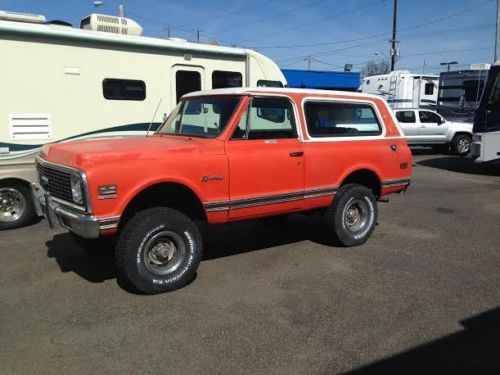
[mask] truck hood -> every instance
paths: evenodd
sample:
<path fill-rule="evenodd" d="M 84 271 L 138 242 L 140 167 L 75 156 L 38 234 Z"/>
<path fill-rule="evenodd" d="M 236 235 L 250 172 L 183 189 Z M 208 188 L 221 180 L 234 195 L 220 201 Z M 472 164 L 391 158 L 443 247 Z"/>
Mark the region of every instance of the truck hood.
<path fill-rule="evenodd" d="M 53 144 L 43 147 L 41 156 L 48 161 L 77 168 L 81 168 L 87 165 L 98 163 L 106 163 L 118 161 L 125 163 L 132 160 L 143 159 L 160 158 L 166 154 L 182 154 L 199 153 L 200 148 L 195 139 L 182 137 L 162 136 L 152 136 L 148 137 L 136 137 L 107 139 L 67 142 Z"/>

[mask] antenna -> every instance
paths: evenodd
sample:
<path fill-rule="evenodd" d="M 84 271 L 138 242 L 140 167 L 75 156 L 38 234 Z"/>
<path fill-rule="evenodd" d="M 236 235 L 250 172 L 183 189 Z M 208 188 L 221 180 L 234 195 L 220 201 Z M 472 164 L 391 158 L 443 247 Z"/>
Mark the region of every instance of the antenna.
<path fill-rule="evenodd" d="M 148 127 L 147 133 L 146 136 L 149 136 L 149 133 L 152 125 L 156 116 L 158 110 L 162 101 L 162 99 L 161 97 L 157 106 L 152 119 Z"/>

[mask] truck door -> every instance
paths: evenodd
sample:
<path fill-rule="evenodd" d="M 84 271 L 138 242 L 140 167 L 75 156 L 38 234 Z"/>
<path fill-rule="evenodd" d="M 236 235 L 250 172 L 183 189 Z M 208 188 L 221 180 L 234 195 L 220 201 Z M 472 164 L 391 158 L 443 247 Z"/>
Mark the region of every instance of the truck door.
<path fill-rule="evenodd" d="M 437 114 L 431 111 L 423 110 L 419 110 L 419 115 L 420 125 L 418 129 L 418 136 L 421 141 L 429 142 L 444 143 L 448 132 L 448 127 L 441 117 Z"/>
<path fill-rule="evenodd" d="M 295 118 L 293 106 L 289 99 L 278 97 L 254 97 L 249 104 L 247 110 L 242 116 L 231 138 L 226 144 L 226 152 L 229 163 L 231 209 L 229 215 L 230 219 L 249 217 L 270 213 L 288 212 L 301 209 L 303 205 L 304 183 L 304 154 L 297 130 L 298 125 Z"/>
<path fill-rule="evenodd" d="M 205 88 L 204 82 L 205 78 L 204 69 L 203 67 L 186 65 L 174 65 L 172 69 L 171 99 L 170 101 L 172 109 L 176 106 L 182 96 L 190 92 L 199 91 Z"/>

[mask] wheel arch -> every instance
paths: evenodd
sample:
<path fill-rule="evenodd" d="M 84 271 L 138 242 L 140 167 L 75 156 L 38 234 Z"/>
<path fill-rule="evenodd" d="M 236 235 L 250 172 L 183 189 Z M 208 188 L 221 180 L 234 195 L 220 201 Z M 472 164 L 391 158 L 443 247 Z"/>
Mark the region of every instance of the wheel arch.
<path fill-rule="evenodd" d="M 340 187 L 350 183 L 354 183 L 362 185 L 372 190 L 376 198 L 380 198 L 382 191 L 382 180 L 377 172 L 375 172 L 374 168 L 362 167 L 348 172 L 341 181 L 339 188 Z"/>
<path fill-rule="evenodd" d="M 207 221 L 206 213 L 203 207 L 202 201 L 197 193 L 191 187 L 186 184 L 181 182 L 180 181 L 158 181 L 152 182 L 143 186 L 138 189 L 128 198 L 123 206 L 119 228 L 121 228 L 137 213 L 144 209 L 154 207 L 169 207 L 181 211 L 193 220 L 198 220 Z"/>

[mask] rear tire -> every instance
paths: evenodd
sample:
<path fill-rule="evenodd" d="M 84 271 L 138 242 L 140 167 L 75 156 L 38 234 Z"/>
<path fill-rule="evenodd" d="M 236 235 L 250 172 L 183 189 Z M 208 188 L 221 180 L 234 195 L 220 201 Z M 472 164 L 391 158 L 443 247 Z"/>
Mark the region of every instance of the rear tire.
<path fill-rule="evenodd" d="M 32 199 L 32 195 L 29 186 L 21 183 L 0 183 L 0 230 L 12 229 L 24 226 L 30 223 L 34 220 L 35 214 L 34 204 Z"/>
<path fill-rule="evenodd" d="M 466 134 L 457 134 L 453 139 L 451 144 L 452 150 L 454 154 L 460 156 L 464 156 L 468 154 L 470 152 L 472 143 L 472 139 L 470 135 Z"/>
<path fill-rule="evenodd" d="M 378 216 L 378 209 L 375 197 L 372 191 L 366 187 L 358 184 L 347 184 L 340 188 L 335 198 L 325 213 L 325 218 L 326 224 L 329 230 L 333 235 L 335 240 L 341 245 L 349 247 L 358 246 L 366 242 L 374 230 Z"/>
<path fill-rule="evenodd" d="M 183 287 L 193 279 L 202 257 L 202 240 L 200 232 L 194 222 L 181 212 L 168 208 L 151 208 L 140 212 L 127 222 L 122 231 L 115 250 L 115 258 L 120 281 L 143 293 L 151 294 L 169 291 Z"/>

